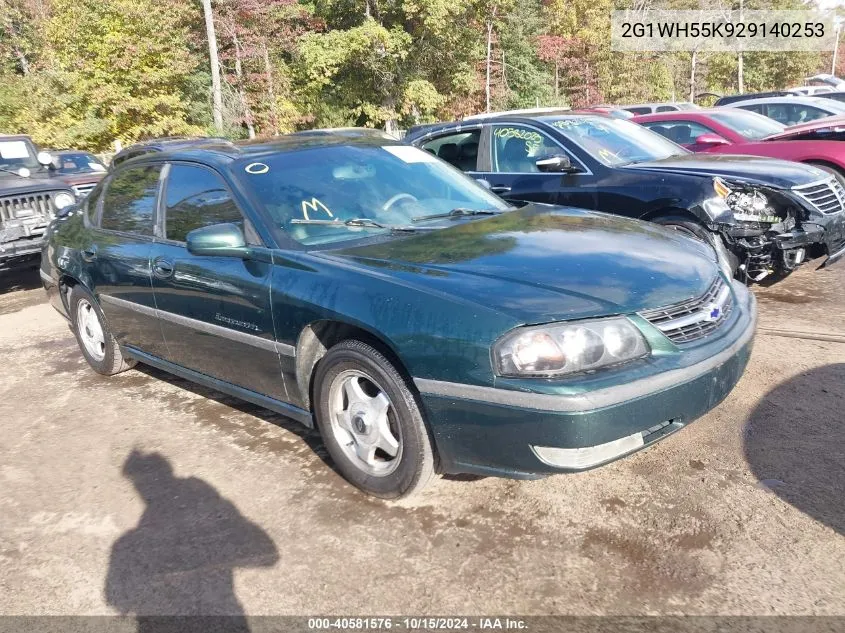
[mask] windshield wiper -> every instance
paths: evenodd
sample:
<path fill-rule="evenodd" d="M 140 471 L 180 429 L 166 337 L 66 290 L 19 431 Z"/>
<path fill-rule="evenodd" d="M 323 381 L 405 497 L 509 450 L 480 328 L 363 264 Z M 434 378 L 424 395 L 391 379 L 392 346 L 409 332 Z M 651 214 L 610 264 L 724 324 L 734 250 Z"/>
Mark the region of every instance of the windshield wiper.
<path fill-rule="evenodd" d="M 411 219 L 415 223 L 434 219 L 447 218 L 454 218 L 479 215 L 495 215 L 503 212 L 502 210 L 494 209 L 471 209 L 458 207 L 448 212 L 421 216 Z"/>
<path fill-rule="evenodd" d="M 336 220 L 300 219 L 292 219 L 290 224 L 316 225 L 320 226 L 347 227 L 379 228 L 397 232 L 413 232 L 418 230 L 418 227 L 403 225 L 394 225 L 386 224 L 367 218 L 352 218 L 344 221 Z"/>

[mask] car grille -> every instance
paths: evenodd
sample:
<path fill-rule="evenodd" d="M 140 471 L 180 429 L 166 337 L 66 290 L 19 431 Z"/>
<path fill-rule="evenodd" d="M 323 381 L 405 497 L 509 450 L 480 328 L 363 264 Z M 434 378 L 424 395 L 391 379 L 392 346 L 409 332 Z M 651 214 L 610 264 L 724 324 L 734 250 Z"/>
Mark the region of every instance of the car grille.
<path fill-rule="evenodd" d="M 639 313 L 672 341 L 679 344 L 688 343 L 704 338 L 719 328 L 729 317 L 733 308 L 733 298 L 729 286 L 718 276 L 705 293 L 699 297 L 661 308 Z"/>
<path fill-rule="evenodd" d="M 793 188 L 793 191 L 820 211 L 825 214 L 833 214 L 842 211 L 845 207 L 845 190 L 836 178 L 832 178 L 827 180 L 800 186 Z"/>
<path fill-rule="evenodd" d="M 37 194 L 26 194 L 18 196 L 0 197 L 0 221 L 5 221 L 40 217 L 46 219 L 54 217 L 56 209 L 52 199 L 58 192 L 42 192 Z"/>

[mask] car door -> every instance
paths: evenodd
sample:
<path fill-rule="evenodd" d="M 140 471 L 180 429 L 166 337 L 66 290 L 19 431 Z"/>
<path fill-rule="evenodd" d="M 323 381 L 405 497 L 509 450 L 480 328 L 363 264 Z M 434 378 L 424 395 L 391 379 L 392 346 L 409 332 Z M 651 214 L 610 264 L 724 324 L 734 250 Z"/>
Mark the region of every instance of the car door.
<path fill-rule="evenodd" d="M 596 208 L 595 189 L 593 185 L 593 173 L 567 148 L 538 127 L 520 123 L 494 123 L 485 128 L 487 139 L 481 145 L 486 147 L 479 175 L 490 183 L 492 191 L 509 200 L 520 202 L 534 202 Z M 557 172 L 549 173 L 541 172 L 535 163 L 538 159 L 555 155 L 566 155 L 573 166 L 573 171 L 565 173 Z"/>
<path fill-rule="evenodd" d="M 236 203 L 227 184 L 220 174 L 205 166 L 179 162 L 168 164 L 159 211 L 159 234 L 151 255 L 152 282 L 158 314 L 167 348 L 167 359 L 181 366 L 279 400 L 286 400 L 279 357 L 275 344 L 269 280 L 271 265 L 269 255 L 261 260 L 221 256 L 195 256 L 188 251 L 185 243 L 187 234 L 194 229 L 221 223 L 234 223 L 243 229 L 248 243 L 261 247 L 260 240 Z"/>
<path fill-rule="evenodd" d="M 89 242 L 82 245 L 80 254 L 94 293 L 98 299 L 111 331 L 120 345 L 130 346 L 154 355 L 160 355 L 164 349 L 163 337 L 155 315 L 155 305 L 151 279 L 150 258 L 154 233 L 154 213 L 160 182 L 161 165 L 149 164 L 118 168 L 110 177 L 101 194 L 89 208 L 93 217 Z"/>

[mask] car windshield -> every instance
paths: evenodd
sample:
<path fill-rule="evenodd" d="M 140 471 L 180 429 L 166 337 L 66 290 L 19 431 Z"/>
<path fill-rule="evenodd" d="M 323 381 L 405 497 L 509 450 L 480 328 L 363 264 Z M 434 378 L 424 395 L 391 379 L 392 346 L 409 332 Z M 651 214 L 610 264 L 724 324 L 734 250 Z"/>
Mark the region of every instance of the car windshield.
<path fill-rule="evenodd" d="M 0 139 L 0 167 L 4 170 L 9 170 L 16 171 L 22 168 L 26 168 L 30 170 L 36 170 L 42 168 L 36 157 L 35 151 L 31 143 L 22 139 L 8 140 L 4 139 Z M 0 172 L 1 176 L 8 172 Z"/>
<path fill-rule="evenodd" d="M 758 140 L 784 131 L 786 126 L 765 116 L 751 112 L 736 110 L 714 113 L 710 115 L 715 121 L 731 129 L 745 138 L 752 140 Z"/>
<path fill-rule="evenodd" d="M 104 164 L 97 159 L 94 155 L 83 152 L 78 153 L 64 153 L 59 155 L 59 166 L 56 170 L 62 174 L 78 174 L 98 172 L 105 172 L 106 168 Z"/>
<path fill-rule="evenodd" d="M 273 222 L 295 240 L 308 246 L 339 242 L 388 233 L 393 227 L 408 230 L 429 230 L 437 226 L 446 226 L 460 218 L 476 217 L 471 211 L 504 211 L 509 205 L 470 178 L 426 151 L 403 145 L 350 145 L 325 146 L 241 160 L 233 165 L 233 170 L 263 207 Z M 462 210 L 450 217 L 421 219 L 427 216 L 446 214 L 456 209 Z"/>
<path fill-rule="evenodd" d="M 630 121 L 603 117 L 585 117 L 550 117 L 544 120 L 555 127 L 569 140 L 582 148 L 599 161 L 609 166 L 619 166 L 627 164 L 663 159 L 689 153 L 685 149 L 658 134 Z"/>

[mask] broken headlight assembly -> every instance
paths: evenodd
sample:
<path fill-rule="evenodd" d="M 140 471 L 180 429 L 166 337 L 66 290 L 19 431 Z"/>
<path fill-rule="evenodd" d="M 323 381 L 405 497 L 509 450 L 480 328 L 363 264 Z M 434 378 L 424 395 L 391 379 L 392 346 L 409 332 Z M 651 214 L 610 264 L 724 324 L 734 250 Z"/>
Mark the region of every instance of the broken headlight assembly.
<path fill-rule="evenodd" d="M 777 214 L 769 198 L 756 187 L 743 185 L 729 185 L 723 179 L 716 177 L 713 182 L 714 190 L 718 196 L 724 200 L 730 209 L 735 220 L 739 222 L 753 222 L 763 224 L 776 224 L 782 221 L 781 217 Z"/>

